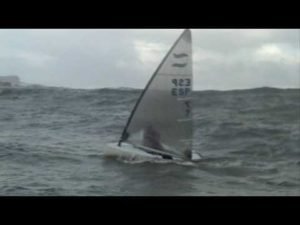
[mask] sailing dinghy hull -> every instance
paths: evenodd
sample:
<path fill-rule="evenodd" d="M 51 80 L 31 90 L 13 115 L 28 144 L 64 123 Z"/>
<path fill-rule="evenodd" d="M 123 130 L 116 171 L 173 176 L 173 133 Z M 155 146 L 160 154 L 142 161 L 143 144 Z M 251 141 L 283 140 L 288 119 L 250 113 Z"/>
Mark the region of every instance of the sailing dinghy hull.
<path fill-rule="evenodd" d="M 133 145 L 126 143 L 122 143 L 122 145 L 118 147 L 118 143 L 111 143 L 106 145 L 106 150 L 105 148 L 104 154 L 106 157 L 119 158 L 129 160 L 155 160 L 164 159 L 159 155 L 150 154 L 146 152 L 134 147 Z"/>
<path fill-rule="evenodd" d="M 148 153 L 143 150 L 141 150 L 128 143 L 124 143 L 123 142 L 121 146 L 118 146 L 118 143 L 110 143 L 106 145 L 106 149 L 104 151 L 104 156 L 109 157 L 123 159 L 131 161 L 138 160 L 143 160 L 147 161 L 147 160 L 151 161 L 160 160 L 166 160 L 182 162 L 185 161 L 181 159 L 173 156 L 171 159 L 167 159 L 161 155 Z M 193 152 L 191 161 L 193 162 L 197 162 L 201 160 L 203 158 L 197 153 Z"/>

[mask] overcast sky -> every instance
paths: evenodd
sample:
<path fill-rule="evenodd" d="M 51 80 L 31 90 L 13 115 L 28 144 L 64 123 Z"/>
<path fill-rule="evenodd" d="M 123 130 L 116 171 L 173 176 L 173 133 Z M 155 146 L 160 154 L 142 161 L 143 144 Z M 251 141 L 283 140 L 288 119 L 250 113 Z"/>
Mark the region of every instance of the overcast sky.
<path fill-rule="evenodd" d="M 0 29 L 0 75 L 18 75 L 23 82 L 53 86 L 61 86 L 75 88 L 131 87 L 138 88 L 143 88 L 162 59 L 183 30 L 179 29 L 152 29 L 148 30 L 138 29 L 96 29 L 92 30 L 52 29 L 37 29 L 33 30 L 27 29 Z M 194 88 L 198 90 L 216 89 L 221 90 L 253 88 L 264 86 L 286 88 L 300 88 L 300 31 L 285 29 L 281 30 L 261 29 L 254 30 L 250 29 L 208 29 L 193 29 L 194 73 Z"/>

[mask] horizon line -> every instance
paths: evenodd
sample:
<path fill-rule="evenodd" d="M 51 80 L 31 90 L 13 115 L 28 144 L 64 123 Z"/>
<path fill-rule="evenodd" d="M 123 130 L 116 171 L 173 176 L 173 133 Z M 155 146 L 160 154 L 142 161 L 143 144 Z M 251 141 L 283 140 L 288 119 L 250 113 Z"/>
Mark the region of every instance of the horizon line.
<path fill-rule="evenodd" d="M 30 84 L 22 83 L 26 85 L 20 87 L 26 87 L 35 86 L 49 88 L 61 88 L 68 89 L 87 90 L 93 90 L 110 89 L 114 89 L 119 90 L 117 89 L 130 90 L 142 90 L 145 88 L 139 88 L 122 86 L 116 87 L 111 86 L 111 87 L 87 88 L 72 87 L 62 86 L 50 86 L 38 84 Z M 300 89 L 300 85 L 299 87 L 284 87 L 266 86 L 259 86 L 257 87 L 241 88 L 223 89 L 194 89 L 193 91 L 235 91 L 251 90 L 256 89 L 268 89 L 266 88 L 273 89 L 279 89 L 283 90 L 292 89 Z"/>

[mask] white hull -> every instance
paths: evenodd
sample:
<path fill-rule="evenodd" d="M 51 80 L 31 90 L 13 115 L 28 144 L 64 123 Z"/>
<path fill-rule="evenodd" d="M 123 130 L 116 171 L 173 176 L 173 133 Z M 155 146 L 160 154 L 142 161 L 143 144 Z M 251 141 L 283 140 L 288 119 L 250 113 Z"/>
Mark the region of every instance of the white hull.
<path fill-rule="evenodd" d="M 130 144 L 126 143 L 122 143 L 122 145 L 118 147 L 118 143 L 111 143 L 106 145 L 106 149 L 104 151 L 104 156 L 114 158 L 122 159 L 130 161 L 139 160 L 149 160 L 162 159 L 162 157 L 158 155 L 150 154 L 137 148 L 136 148 Z"/>
<path fill-rule="evenodd" d="M 121 146 L 118 146 L 118 143 L 111 143 L 106 145 L 106 149 L 104 151 L 104 156 L 109 157 L 123 159 L 131 161 L 138 160 L 150 160 L 148 161 L 155 160 L 166 160 L 161 155 L 151 154 L 139 149 L 128 143 L 124 143 L 123 142 Z M 192 161 L 198 161 L 202 159 L 200 155 L 193 153 L 192 157 Z M 185 160 L 183 160 L 174 156 L 172 160 L 171 159 L 168 161 L 179 161 L 183 162 Z"/>

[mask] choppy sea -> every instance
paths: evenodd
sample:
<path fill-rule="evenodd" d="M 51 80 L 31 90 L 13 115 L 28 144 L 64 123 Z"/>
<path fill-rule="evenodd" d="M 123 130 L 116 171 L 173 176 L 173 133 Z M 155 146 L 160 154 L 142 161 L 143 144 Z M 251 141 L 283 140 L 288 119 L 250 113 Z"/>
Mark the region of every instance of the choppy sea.
<path fill-rule="evenodd" d="M 194 149 L 202 153 L 203 160 L 191 166 L 172 163 L 156 163 L 152 161 L 130 162 L 104 157 L 103 151 L 107 143 L 117 141 L 134 105 L 142 90 L 105 89 L 89 90 L 37 87 L 25 87 L 23 88 L 0 88 L 0 196 L 7 196 L 120 196 L 241 196 L 300 195 L 300 89 L 288 89 L 260 88 L 248 90 L 222 91 L 202 91 L 194 92 Z"/>

